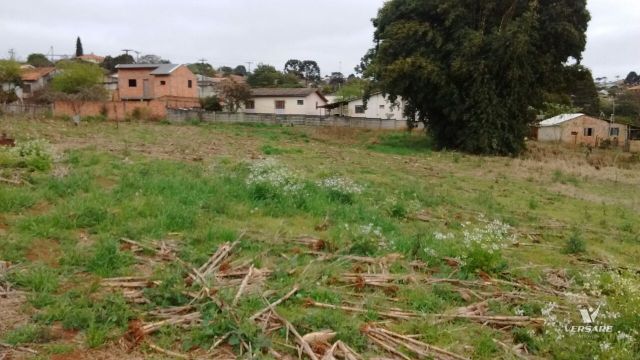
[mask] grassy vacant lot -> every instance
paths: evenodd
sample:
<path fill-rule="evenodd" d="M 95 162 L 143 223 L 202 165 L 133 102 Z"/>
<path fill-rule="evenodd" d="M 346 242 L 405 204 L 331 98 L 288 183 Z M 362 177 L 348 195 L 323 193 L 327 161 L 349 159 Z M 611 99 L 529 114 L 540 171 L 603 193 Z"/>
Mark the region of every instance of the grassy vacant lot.
<path fill-rule="evenodd" d="M 337 334 L 326 342 L 305 338 L 318 358 L 339 340 L 362 357 L 510 359 L 525 358 L 587 359 L 639 359 L 640 289 L 638 262 L 640 255 L 640 158 L 610 150 L 596 150 L 588 156 L 584 150 L 532 144 L 528 153 L 519 158 L 478 157 L 431 149 L 424 135 L 339 129 L 228 125 L 124 123 L 84 123 L 79 126 L 56 120 L 37 121 L 1 118 L 0 130 L 18 138 L 17 148 L 0 150 L 0 301 L 0 355 L 11 352 L 16 359 L 34 357 L 64 359 L 169 357 L 232 358 L 232 353 L 247 358 L 296 358 L 299 343 L 290 327 L 302 335 L 329 329 Z M 569 333 L 564 326 L 584 325 L 578 309 L 601 308 L 595 324 L 613 326 L 612 333 Z M 287 294 L 294 294 L 255 320 L 250 317 Z M 219 259 L 207 262 L 217 251 Z"/>

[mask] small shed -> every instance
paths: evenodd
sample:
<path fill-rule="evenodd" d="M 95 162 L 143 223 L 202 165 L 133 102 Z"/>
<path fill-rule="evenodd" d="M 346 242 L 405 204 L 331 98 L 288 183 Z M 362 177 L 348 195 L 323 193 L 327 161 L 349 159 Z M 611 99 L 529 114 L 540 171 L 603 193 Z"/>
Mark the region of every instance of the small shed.
<path fill-rule="evenodd" d="M 581 144 L 595 146 L 599 146 L 604 140 L 610 140 L 613 145 L 625 145 L 628 135 L 628 126 L 600 119 L 579 113 L 573 114 L 563 114 L 541 121 L 536 125 L 537 131 L 537 140 L 542 141 L 550 141 L 561 142 L 571 144 Z"/>

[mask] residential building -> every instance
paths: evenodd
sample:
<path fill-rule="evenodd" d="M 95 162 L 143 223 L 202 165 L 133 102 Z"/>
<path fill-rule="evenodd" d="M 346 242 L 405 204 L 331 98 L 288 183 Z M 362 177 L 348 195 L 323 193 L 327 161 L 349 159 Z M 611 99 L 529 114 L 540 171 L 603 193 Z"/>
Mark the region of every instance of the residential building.
<path fill-rule="evenodd" d="M 37 92 L 45 89 L 57 72 L 56 67 L 43 67 L 41 68 L 26 68 L 21 70 L 22 90 L 22 97 L 27 98 L 31 97 Z"/>
<path fill-rule="evenodd" d="M 90 54 L 83 55 L 76 57 L 76 58 L 84 61 L 96 64 L 100 64 L 104 62 L 105 57 L 99 56 L 92 53 Z"/>
<path fill-rule="evenodd" d="M 365 107 L 363 98 L 359 98 L 343 101 L 335 101 L 325 107 L 330 110 L 330 114 L 336 116 L 344 116 L 362 118 L 397 120 L 404 120 L 404 103 L 400 96 L 395 102 L 391 102 L 388 97 L 379 92 L 371 95 Z"/>
<path fill-rule="evenodd" d="M 148 100 L 159 99 L 169 97 L 175 98 L 198 99 L 198 89 L 197 78 L 185 65 L 171 64 L 121 64 L 116 66 L 118 81 L 118 93 L 116 98 L 122 100 Z"/>
<path fill-rule="evenodd" d="M 283 115 L 314 115 L 323 116 L 327 113 L 324 107 L 327 103 L 327 99 L 316 89 L 312 88 L 257 88 L 252 90 L 252 99 L 247 102 L 244 111 L 248 113 L 278 114 Z"/>
<path fill-rule="evenodd" d="M 628 126 L 623 124 L 614 123 L 582 114 L 577 112 L 576 114 L 563 114 L 542 121 L 535 126 L 533 130 L 533 134 L 536 139 L 540 141 L 552 141 L 573 144 L 581 144 L 594 146 L 598 146 L 605 140 L 609 140 L 615 145 L 625 145 L 628 135 Z"/>

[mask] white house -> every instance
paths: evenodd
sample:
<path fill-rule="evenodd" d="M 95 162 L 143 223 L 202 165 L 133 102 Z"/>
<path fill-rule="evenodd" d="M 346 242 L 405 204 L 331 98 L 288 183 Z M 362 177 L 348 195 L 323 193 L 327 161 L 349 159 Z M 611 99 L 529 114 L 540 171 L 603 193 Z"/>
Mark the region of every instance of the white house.
<path fill-rule="evenodd" d="M 246 102 L 244 112 L 249 113 L 271 114 L 292 115 L 315 115 L 322 116 L 327 113 L 324 107 L 327 103 L 327 99 L 316 89 L 310 88 L 257 88 L 251 90 L 252 96 L 251 100 Z"/>
<path fill-rule="evenodd" d="M 400 96 L 395 102 L 391 102 L 388 97 L 380 93 L 373 93 L 369 99 L 365 108 L 363 99 L 359 98 L 346 101 L 337 101 L 326 106 L 330 111 L 331 115 L 364 118 L 380 119 L 399 120 L 405 120 L 404 109 L 405 105 Z"/>

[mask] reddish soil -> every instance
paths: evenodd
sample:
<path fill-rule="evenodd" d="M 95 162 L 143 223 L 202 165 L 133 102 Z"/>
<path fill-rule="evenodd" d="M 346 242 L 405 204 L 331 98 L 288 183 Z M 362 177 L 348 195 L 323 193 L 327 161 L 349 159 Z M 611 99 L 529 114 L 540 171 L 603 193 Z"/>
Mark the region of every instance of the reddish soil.
<path fill-rule="evenodd" d="M 37 240 L 32 243 L 25 257 L 31 262 L 41 262 L 47 265 L 52 267 L 56 267 L 59 265 L 58 261 L 62 254 L 60 247 L 60 245 L 57 241 L 49 239 L 40 239 L 42 240 Z"/>

